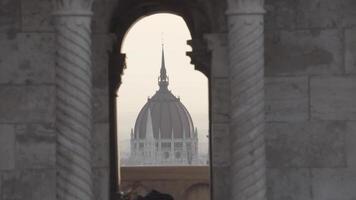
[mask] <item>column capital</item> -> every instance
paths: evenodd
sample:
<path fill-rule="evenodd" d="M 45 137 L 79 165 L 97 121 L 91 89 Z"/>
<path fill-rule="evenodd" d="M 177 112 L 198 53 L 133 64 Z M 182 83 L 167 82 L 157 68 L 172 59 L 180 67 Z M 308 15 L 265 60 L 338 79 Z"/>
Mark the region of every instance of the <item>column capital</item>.
<path fill-rule="evenodd" d="M 58 16 L 91 16 L 92 14 L 92 10 L 91 12 L 93 1 L 95 0 L 52 0 L 54 10 L 53 15 Z"/>
<path fill-rule="evenodd" d="M 264 0 L 227 0 L 228 10 L 227 8 L 226 14 L 229 15 L 261 15 L 265 13 L 264 6 Z"/>

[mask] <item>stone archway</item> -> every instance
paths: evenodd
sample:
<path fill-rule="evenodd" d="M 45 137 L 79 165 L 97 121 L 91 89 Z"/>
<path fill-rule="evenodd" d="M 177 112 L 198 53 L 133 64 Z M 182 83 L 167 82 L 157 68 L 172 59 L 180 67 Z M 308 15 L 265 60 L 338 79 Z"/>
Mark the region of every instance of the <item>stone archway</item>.
<path fill-rule="evenodd" d="M 190 56 L 192 64 L 194 64 L 196 69 L 206 75 L 209 81 L 210 71 L 210 64 L 211 54 L 203 37 L 204 33 L 210 32 L 210 25 L 208 21 L 202 21 L 205 17 L 206 14 L 191 0 L 188 5 L 196 5 L 194 6 L 189 6 L 185 3 L 174 1 L 155 1 L 157 0 L 145 1 L 140 0 L 132 2 L 123 2 L 117 5 L 117 9 L 112 18 L 111 26 L 111 30 L 115 35 L 115 40 L 113 44 L 113 49 L 110 55 L 110 63 L 109 67 L 110 81 L 110 109 L 111 113 L 110 117 L 111 127 L 111 136 L 114 141 L 116 141 L 116 126 L 116 98 L 117 91 L 121 84 L 121 77 L 125 67 L 125 55 L 120 52 L 123 41 L 126 34 L 133 24 L 143 17 L 158 13 L 170 13 L 175 14 L 183 18 L 187 25 L 193 39 L 187 42 L 192 46 L 193 51 L 186 54 Z M 118 157 L 115 144 L 112 144 L 112 154 L 111 171 L 113 175 L 111 178 L 111 187 L 119 184 L 119 180 L 114 178 L 121 176 L 115 170 L 119 168 L 117 160 L 114 159 Z M 116 193 L 115 188 L 112 188 L 112 196 Z M 197 26 L 197 24 L 204 24 L 204 26 Z"/>
<path fill-rule="evenodd" d="M 191 43 L 193 50 L 189 55 L 197 69 L 207 75 L 209 79 L 210 100 L 210 112 L 212 159 L 213 199 L 234 199 L 238 200 L 253 199 L 265 199 L 266 186 L 265 181 L 264 120 L 264 97 L 263 12 L 263 0 L 192 1 L 186 0 L 121 0 L 114 14 L 111 29 L 116 35 L 116 40 L 110 58 L 110 66 L 118 66 L 110 68 L 110 108 L 110 115 L 115 116 L 115 110 L 114 93 L 120 85 L 120 76 L 124 67 L 124 56 L 118 51 L 125 33 L 132 23 L 140 17 L 157 12 L 171 12 L 181 16 L 186 20 L 192 35 Z M 57 139 L 57 199 L 72 199 L 93 200 L 93 174 L 91 170 L 91 144 L 92 120 L 93 116 L 91 103 L 93 98 L 91 80 L 91 40 L 90 36 L 91 10 L 93 0 L 54 0 L 56 21 L 57 54 L 56 75 L 57 97 L 56 126 L 58 132 Z M 115 167 L 116 144 L 111 144 L 111 177 L 115 177 Z M 110 183 L 112 195 L 117 191 L 117 180 L 113 178 Z M 112 128 L 111 141 L 116 137 Z M 214 9 L 220 9 L 216 13 Z M 207 46 L 205 39 L 209 41 Z M 115 199 L 115 195 L 110 198 Z"/>

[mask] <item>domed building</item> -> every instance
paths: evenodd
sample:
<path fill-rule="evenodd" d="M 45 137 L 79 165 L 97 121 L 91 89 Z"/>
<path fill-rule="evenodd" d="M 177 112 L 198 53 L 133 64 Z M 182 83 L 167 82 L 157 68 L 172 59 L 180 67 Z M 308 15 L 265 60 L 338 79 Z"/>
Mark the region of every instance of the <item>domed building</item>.
<path fill-rule="evenodd" d="M 165 66 L 164 51 L 162 48 L 162 60 L 159 79 L 158 80 L 159 90 L 151 97 L 143 107 L 137 117 L 134 128 L 131 132 L 131 152 L 129 162 L 132 165 L 190 165 L 198 163 L 198 142 L 197 129 L 194 127 L 192 119 L 188 111 L 179 98 L 175 97 L 168 88 L 169 82 Z"/>

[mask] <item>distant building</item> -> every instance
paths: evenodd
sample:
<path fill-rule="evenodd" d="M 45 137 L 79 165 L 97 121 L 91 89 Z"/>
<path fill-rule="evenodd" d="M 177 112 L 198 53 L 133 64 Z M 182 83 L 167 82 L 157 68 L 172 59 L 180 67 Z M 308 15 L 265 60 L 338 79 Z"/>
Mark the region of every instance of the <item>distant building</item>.
<path fill-rule="evenodd" d="M 158 80 L 159 90 L 150 98 L 148 100 L 138 115 L 135 125 L 134 130 L 131 130 L 131 150 L 129 162 L 130 165 L 187 165 L 198 164 L 198 136 L 197 129 L 194 127 L 192 119 L 188 111 L 178 98 L 173 95 L 168 89 L 169 79 L 166 72 L 164 55 L 164 51 L 162 47 L 162 60 L 160 74 Z"/>

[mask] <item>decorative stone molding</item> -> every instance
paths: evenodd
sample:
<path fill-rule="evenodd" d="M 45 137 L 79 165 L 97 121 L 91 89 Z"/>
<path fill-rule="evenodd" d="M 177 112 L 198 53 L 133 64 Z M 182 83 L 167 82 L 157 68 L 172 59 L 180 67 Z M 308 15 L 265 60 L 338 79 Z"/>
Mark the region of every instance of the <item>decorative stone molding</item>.
<path fill-rule="evenodd" d="M 57 93 L 56 100 L 57 155 L 57 199 L 65 200 L 70 199 L 93 200 L 93 177 L 91 165 L 92 161 L 92 98 L 91 41 L 91 30 L 90 26 L 91 20 L 91 7 L 92 1 L 76 0 L 54 0 L 56 10 L 54 13 L 55 17 L 56 39 L 56 89 Z"/>
<path fill-rule="evenodd" d="M 231 94 L 231 122 L 230 126 L 231 148 L 231 199 L 236 200 L 261 200 L 266 199 L 266 192 L 265 173 L 266 169 L 265 158 L 264 123 L 264 46 L 263 23 L 263 1 L 259 0 L 228 0 L 230 10 L 227 11 L 228 19 L 229 66 Z"/>
<path fill-rule="evenodd" d="M 210 49 L 209 51 L 206 43 L 203 39 L 199 40 L 198 39 L 194 40 L 190 40 L 186 43 L 191 46 L 193 50 L 190 52 L 188 52 L 185 54 L 191 58 L 191 64 L 195 65 L 195 69 L 201 72 L 207 76 L 208 77 L 210 77 L 211 72 L 211 53 Z"/>

